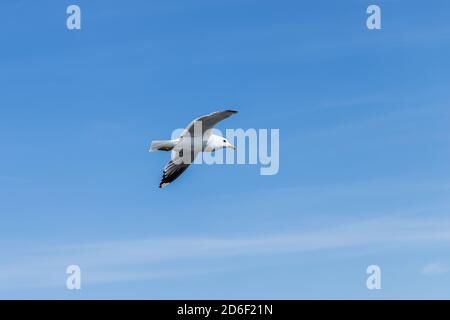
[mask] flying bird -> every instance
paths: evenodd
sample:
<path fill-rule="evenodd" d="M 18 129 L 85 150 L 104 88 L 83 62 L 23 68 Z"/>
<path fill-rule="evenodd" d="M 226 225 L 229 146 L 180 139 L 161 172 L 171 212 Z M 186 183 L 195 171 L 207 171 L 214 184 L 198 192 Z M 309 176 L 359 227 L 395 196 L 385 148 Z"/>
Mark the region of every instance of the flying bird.
<path fill-rule="evenodd" d="M 221 136 L 212 133 L 212 130 L 216 124 L 238 112 L 234 110 L 226 110 L 224 111 L 214 112 L 208 115 L 202 116 L 192 121 L 183 131 L 179 138 L 172 140 L 164 140 L 152 141 L 150 151 L 172 151 L 172 159 L 166 165 L 163 171 L 162 179 L 158 188 L 163 188 L 179 177 L 189 166 L 192 163 L 199 152 L 211 152 L 223 148 L 235 148 L 228 140 Z"/>

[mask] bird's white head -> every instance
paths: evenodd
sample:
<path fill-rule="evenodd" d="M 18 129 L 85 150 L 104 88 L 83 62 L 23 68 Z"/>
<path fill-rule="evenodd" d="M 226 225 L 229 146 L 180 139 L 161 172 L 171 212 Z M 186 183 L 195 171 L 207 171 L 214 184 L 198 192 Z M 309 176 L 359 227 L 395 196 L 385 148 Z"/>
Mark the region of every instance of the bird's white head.
<path fill-rule="evenodd" d="M 212 136 L 208 144 L 212 150 L 216 150 L 222 148 L 228 148 L 235 149 L 235 145 L 234 147 L 228 140 L 223 137 L 216 135 L 212 135 Z"/>
<path fill-rule="evenodd" d="M 235 146 L 230 143 L 227 139 L 223 138 L 222 142 L 223 144 L 223 148 L 227 148 L 236 149 Z"/>

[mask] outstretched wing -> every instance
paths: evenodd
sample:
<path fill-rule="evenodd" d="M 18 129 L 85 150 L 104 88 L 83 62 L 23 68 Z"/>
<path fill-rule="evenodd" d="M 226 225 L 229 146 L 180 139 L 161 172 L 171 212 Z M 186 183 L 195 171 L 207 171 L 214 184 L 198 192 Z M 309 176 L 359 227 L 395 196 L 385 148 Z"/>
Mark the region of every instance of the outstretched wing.
<path fill-rule="evenodd" d="M 159 188 L 163 188 L 172 182 L 177 178 L 187 169 L 190 164 L 187 164 L 183 163 L 177 164 L 172 160 L 170 160 L 166 165 L 163 172 L 163 176 L 159 186 Z"/>
<path fill-rule="evenodd" d="M 226 111 L 214 112 L 210 114 L 200 117 L 192 121 L 183 132 L 180 137 L 184 137 L 188 136 L 193 137 L 196 135 L 203 135 L 207 130 L 211 129 L 219 122 L 238 112 L 234 110 L 224 110 Z M 201 132 L 194 132 L 194 127 L 201 128 Z"/>
<path fill-rule="evenodd" d="M 163 171 L 162 179 L 160 183 L 159 188 L 163 188 L 172 182 L 180 176 L 189 166 L 195 159 L 195 158 L 198 153 L 191 152 L 190 157 L 183 157 L 182 150 L 179 153 L 175 151 L 173 157 L 166 165 Z"/>

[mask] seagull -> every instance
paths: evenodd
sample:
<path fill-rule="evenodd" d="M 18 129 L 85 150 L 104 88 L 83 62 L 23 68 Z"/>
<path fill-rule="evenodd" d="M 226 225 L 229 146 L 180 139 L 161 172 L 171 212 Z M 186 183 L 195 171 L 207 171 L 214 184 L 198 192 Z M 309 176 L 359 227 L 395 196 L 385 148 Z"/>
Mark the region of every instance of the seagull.
<path fill-rule="evenodd" d="M 221 136 L 212 133 L 212 130 L 216 124 L 238 112 L 234 110 L 226 110 L 224 111 L 215 112 L 195 119 L 184 129 L 179 138 L 172 140 L 158 140 L 152 141 L 150 151 L 172 151 L 172 159 L 166 165 L 163 171 L 162 179 L 158 188 L 163 188 L 179 177 L 189 166 L 194 160 L 199 152 L 212 152 L 224 148 L 235 148 L 228 140 Z"/>

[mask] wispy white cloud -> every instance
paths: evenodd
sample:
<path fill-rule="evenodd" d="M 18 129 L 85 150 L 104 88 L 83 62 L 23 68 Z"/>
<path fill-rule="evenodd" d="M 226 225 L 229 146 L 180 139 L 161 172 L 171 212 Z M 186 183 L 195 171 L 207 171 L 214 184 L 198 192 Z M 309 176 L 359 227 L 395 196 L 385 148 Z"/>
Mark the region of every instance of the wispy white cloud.
<path fill-rule="evenodd" d="M 450 268 L 447 266 L 440 263 L 433 262 L 426 265 L 422 268 L 421 273 L 424 275 L 429 275 L 433 276 L 436 275 L 440 275 L 446 273 L 450 271 Z"/>
<path fill-rule="evenodd" d="M 371 220 L 329 228 L 285 234 L 278 234 L 249 237 L 174 237 L 119 241 L 40 248 L 26 254 L 14 253 L 13 258 L 3 254 L 3 261 L 9 261 L 0 265 L 0 290 L 21 286 L 65 286 L 65 270 L 68 265 L 76 264 L 81 266 L 85 281 L 92 283 L 112 282 L 167 277 L 174 277 L 187 274 L 211 272 L 214 268 L 214 259 L 228 259 L 239 256 L 274 255 L 300 253 L 329 249 L 341 249 L 354 247 L 367 248 L 378 246 L 392 249 L 433 243 L 450 244 L 450 219 L 423 219 L 403 216 Z M 424 273 L 429 274 L 442 272 L 445 268 L 434 265 L 424 267 Z M 198 261 L 202 262 L 203 268 L 192 267 Z"/>

